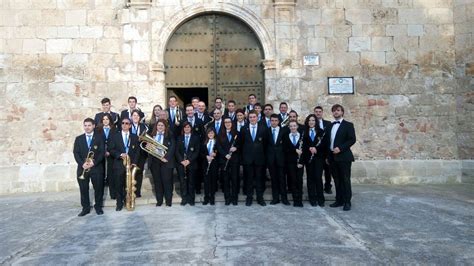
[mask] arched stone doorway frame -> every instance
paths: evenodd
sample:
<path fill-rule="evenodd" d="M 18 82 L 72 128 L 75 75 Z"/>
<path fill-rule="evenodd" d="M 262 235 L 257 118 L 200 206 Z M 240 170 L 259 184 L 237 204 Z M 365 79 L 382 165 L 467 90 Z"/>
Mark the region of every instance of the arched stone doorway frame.
<path fill-rule="evenodd" d="M 165 89 L 163 84 L 165 79 L 164 62 L 164 56 L 166 47 L 174 32 L 184 23 L 190 19 L 201 14 L 210 13 L 218 13 L 235 17 L 247 24 L 254 32 L 258 38 L 262 47 L 264 54 L 263 66 L 264 68 L 265 90 L 265 95 L 267 95 L 268 79 L 274 78 L 275 62 L 275 43 L 270 32 L 262 20 L 255 14 L 251 11 L 241 6 L 229 3 L 208 3 L 204 4 L 193 4 L 176 11 L 170 18 L 160 29 L 152 31 L 151 36 L 152 41 L 151 46 L 151 54 L 152 64 L 151 69 L 156 75 L 154 80 L 162 81 L 163 87 L 163 93 Z"/>

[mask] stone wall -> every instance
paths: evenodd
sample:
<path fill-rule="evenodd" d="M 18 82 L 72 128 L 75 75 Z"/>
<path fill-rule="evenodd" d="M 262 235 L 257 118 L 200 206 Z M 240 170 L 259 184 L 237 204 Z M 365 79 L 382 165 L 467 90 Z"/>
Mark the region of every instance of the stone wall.
<path fill-rule="evenodd" d="M 126 0 L 2 0 L 0 4 L 0 104 L 4 113 L 0 118 L 7 133 L 0 136 L 0 193 L 65 190 L 76 187 L 74 172 L 76 166 L 71 152 L 74 136 L 81 133 L 81 120 L 97 112 L 101 97 L 111 97 L 116 112 L 125 106 L 128 95 L 136 95 L 143 110 L 149 114 L 154 103 L 165 104 L 163 61 L 164 48 L 175 27 L 191 16 L 204 12 L 223 12 L 239 17 L 255 30 L 265 50 L 266 102 L 288 101 L 293 109 L 305 114 L 318 103 L 325 108 L 328 119 L 331 104 L 342 103 L 346 108 L 346 118 L 355 122 L 358 140 L 353 149 L 358 160 L 355 166 L 355 181 L 376 183 L 419 182 L 460 182 L 465 164 L 458 160 L 472 159 L 474 150 L 473 117 L 473 4 L 473 0 L 298 0 L 224 0 L 192 0 L 186 1 L 166 0 L 140 1 L 126 5 Z M 332 96 L 327 95 L 327 76 L 354 76 L 356 83 L 356 95 Z M 319 53 L 321 66 L 302 66 L 302 56 L 310 53 Z M 431 165 L 446 166 L 439 171 L 434 171 Z"/>

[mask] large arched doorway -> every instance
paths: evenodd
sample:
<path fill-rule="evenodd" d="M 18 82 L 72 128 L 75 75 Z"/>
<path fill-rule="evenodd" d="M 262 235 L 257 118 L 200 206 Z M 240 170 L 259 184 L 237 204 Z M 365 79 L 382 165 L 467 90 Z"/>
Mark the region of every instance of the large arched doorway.
<path fill-rule="evenodd" d="M 168 95 L 176 95 L 181 103 L 185 104 L 190 102 L 191 97 L 198 96 L 207 102 L 211 102 L 218 95 L 226 100 L 234 99 L 239 107 L 246 103 L 248 94 L 252 93 L 262 100 L 264 96 L 264 78 L 262 62 L 264 56 L 261 44 L 252 29 L 243 22 L 236 18 L 217 13 L 197 16 L 185 22 L 174 32 L 167 45 L 164 56 L 165 74 L 165 83 Z"/>

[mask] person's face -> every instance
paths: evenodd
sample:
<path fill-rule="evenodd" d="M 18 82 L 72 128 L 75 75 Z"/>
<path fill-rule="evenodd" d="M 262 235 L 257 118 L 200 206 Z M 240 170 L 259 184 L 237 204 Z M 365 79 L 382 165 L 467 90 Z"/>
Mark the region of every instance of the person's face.
<path fill-rule="evenodd" d="M 111 107 L 111 106 L 110 102 L 107 102 L 102 104 L 102 108 L 103 112 L 109 112 Z"/>
<path fill-rule="evenodd" d="M 337 108 L 331 113 L 333 113 L 333 117 L 337 119 L 341 118 L 343 114 L 342 110 L 339 106 L 339 108 Z"/>
<path fill-rule="evenodd" d="M 133 123 L 137 124 L 138 122 L 139 124 L 140 118 L 140 117 L 138 113 L 134 112 L 132 116 L 132 119 Z"/>
<path fill-rule="evenodd" d="M 248 98 L 249 104 L 254 105 L 256 102 L 256 97 L 252 95 L 253 96 L 249 96 Z"/>
<path fill-rule="evenodd" d="M 271 127 L 275 127 L 274 128 L 278 126 L 279 122 L 279 119 L 274 117 L 273 117 L 270 119 Z"/>
<path fill-rule="evenodd" d="M 229 109 L 229 112 L 233 113 L 235 110 L 235 104 L 233 103 L 228 103 L 227 105 L 228 111 Z"/>
<path fill-rule="evenodd" d="M 237 112 L 237 121 L 241 122 L 244 121 L 245 117 L 245 115 L 244 114 L 239 112 L 238 114 Z"/>
<path fill-rule="evenodd" d="M 130 109 L 134 109 L 136 108 L 136 104 L 137 104 L 135 100 L 133 99 L 129 99 L 128 102 Z"/>
<path fill-rule="evenodd" d="M 323 110 L 322 110 L 318 108 L 314 110 L 314 113 L 318 119 L 322 119 L 323 115 Z"/>
<path fill-rule="evenodd" d="M 102 119 L 102 122 L 104 126 L 109 126 L 110 125 L 110 121 L 108 117 L 106 116 L 105 115 Z"/>
<path fill-rule="evenodd" d="M 214 116 L 213 114 L 215 120 L 220 120 L 222 116 L 222 112 L 220 110 L 216 109 L 214 112 Z"/>
<path fill-rule="evenodd" d="M 122 130 L 126 132 L 129 131 L 129 130 L 131 126 L 130 122 L 127 118 L 127 120 L 122 121 Z"/>
<path fill-rule="evenodd" d="M 312 128 L 315 127 L 316 123 L 316 121 L 314 117 L 310 117 L 308 121 L 309 128 L 310 127 Z"/>
<path fill-rule="evenodd" d="M 169 106 L 174 108 L 175 106 L 176 108 L 177 102 L 176 98 L 172 97 L 169 99 Z"/>
<path fill-rule="evenodd" d="M 255 108 L 254 108 L 256 112 L 260 114 L 262 110 L 261 106 L 255 106 Z"/>
<path fill-rule="evenodd" d="M 297 124 L 295 123 L 290 123 L 289 126 L 291 133 L 296 133 L 298 128 Z"/>
<path fill-rule="evenodd" d="M 232 126 L 232 121 L 230 119 L 226 119 L 225 118 L 224 123 L 226 130 L 231 130 Z"/>
<path fill-rule="evenodd" d="M 279 108 L 280 112 L 281 113 L 287 113 L 288 109 L 288 106 L 286 104 L 282 104 L 282 106 L 281 104 Z"/>
<path fill-rule="evenodd" d="M 157 122 L 157 132 L 162 133 L 165 131 L 165 126 L 163 122 L 159 122 L 158 124 Z"/>
<path fill-rule="evenodd" d="M 192 102 L 191 102 L 194 108 L 198 108 L 199 100 L 195 99 L 193 99 Z"/>
<path fill-rule="evenodd" d="M 290 113 L 289 116 L 289 120 L 292 121 L 297 121 L 297 115 L 294 113 Z"/>
<path fill-rule="evenodd" d="M 258 119 L 257 114 L 251 113 L 253 114 L 249 114 L 249 120 L 251 124 L 256 124 Z"/>
<path fill-rule="evenodd" d="M 204 112 L 206 108 L 206 104 L 203 102 L 199 102 L 198 109 L 198 110 L 200 113 L 204 113 Z"/>
<path fill-rule="evenodd" d="M 83 125 L 84 131 L 88 134 L 92 133 L 95 127 L 93 124 L 94 123 L 89 122 L 85 122 Z"/>
<path fill-rule="evenodd" d="M 187 117 L 191 117 L 194 116 L 194 110 L 192 106 L 188 106 L 187 108 L 186 106 L 186 113 Z"/>
<path fill-rule="evenodd" d="M 159 117 L 158 115 L 159 119 L 163 119 L 166 120 L 167 118 L 167 112 L 162 110 L 160 111 L 159 112 Z"/>
<path fill-rule="evenodd" d="M 154 115 L 157 117 L 158 117 L 160 112 L 162 109 L 159 107 L 155 107 L 153 111 Z"/>
<path fill-rule="evenodd" d="M 183 129 L 185 134 L 190 134 L 192 129 L 190 125 L 186 125 Z"/>
<path fill-rule="evenodd" d="M 221 99 L 217 99 L 216 98 L 215 103 L 216 108 L 221 109 L 222 107 L 222 100 Z"/>
<path fill-rule="evenodd" d="M 209 139 L 213 139 L 215 136 L 215 135 L 214 131 L 209 131 L 207 135 Z"/>
<path fill-rule="evenodd" d="M 273 110 L 270 106 L 266 106 L 264 109 L 264 114 L 266 117 L 270 117 L 271 115 L 272 113 L 273 115 Z"/>

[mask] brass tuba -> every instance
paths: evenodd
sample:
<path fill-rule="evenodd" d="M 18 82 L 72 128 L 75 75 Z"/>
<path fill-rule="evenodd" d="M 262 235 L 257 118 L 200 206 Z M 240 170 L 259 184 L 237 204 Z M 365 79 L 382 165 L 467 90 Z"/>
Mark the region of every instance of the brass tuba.
<path fill-rule="evenodd" d="M 166 146 L 158 142 L 149 135 L 147 134 L 143 134 L 145 135 L 139 136 L 140 146 L 140 148 L 156 158 L 161 160 L 161 159 L 165 157 L 168 149 Z"/>
<path fill-rule="evenodd" d="M 131 165 L 131 160 L 129 155 L 127 155 L 123 161 L 123 163 L 126 169 L 126 203 L 125 203 L 127 211 L 133 211 L 135 208 L 135 201 L 136 197 L 135 193 L 136 189 L 135 184 L 136 186 L 136 180 L 135 178 L 137 173 L 140 169 L 136 166 L 135 165 Z"/>
<path fill-rule="evenodd" d="M 89 151 L 86 158 L 85 162 L 88 163 L 92 162 L 95 154 L 94 153 L 93 151 Z M 85 179 L 85 174 L 89 172 L 91 168 L 87 168 L 89 169 L 83 169 L 83 170 L 82 174 L 77 178 L 83 180 Z"/>

